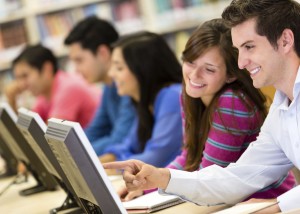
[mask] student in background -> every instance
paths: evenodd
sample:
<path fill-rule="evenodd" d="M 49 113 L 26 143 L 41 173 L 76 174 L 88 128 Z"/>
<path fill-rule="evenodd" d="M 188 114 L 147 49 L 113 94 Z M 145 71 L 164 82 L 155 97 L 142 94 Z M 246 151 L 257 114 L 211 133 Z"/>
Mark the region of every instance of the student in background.
<path fill-rule="evenodd" d="M 230 31 L 222 19 L 217 19 L 206 22 L 194 31 L 187 43 L 182 57 L 183 61 L 183 75 L 184 79 L 183 102 L 183 118 L 185 146 L 181 154 L 172 162 L 166 168 L 181 170 L 192 171 L 200 170 L 214 164 L 224 167 L 228 166 L 231 162 L 236 162 L 252 141 L 255 141 L 261 126 L 266 116 L 265 98 L 261 92 L 253 86 L 252 81 L 246 70 L 242 70 L 238 68 L 237 59 L 237 51 L 232 45 Z M 263 198 L 274 198 L 292 188 L 295 184 L 293 175 L 285 176 L 267 188 L 256 193 L 250 197 Z M 141 190 L 128 193 L 125 187 L 118 192 L 126 201 L 142 194 Z"/>
<path fill-rule="evenodd" d="M 252 143 L 237 162 L 224 168 L 213 165 L 197 172 L 186 172 L 152 167 L 139 161 L 131 161 L 106 165 L 107 168 L 125 168 L 124 177 L 129 190 L 159 187 L 167 193 L 179 195 L 186 199 L 202 205 L 210 205 L 223 203 L 234 204 L 246 198 L 253 193 L 266 187 L 286 174 L 294 166 L 300 170 L 300 122 L 300 74 L 299 70 L 300 62 L 300 4 L 292 0 L 233 0 L 221 15 L 231 26 L 233 44 L 239 51 L 238 63 L 240 68 L 248 70 L 256 88 L 271 85 L 277 90 L 272 104 L 257 140 Z M 300 208 L 300 185 L 273 199 L 257 199 L 252 201 L 267 201 L 275 204 L 263 210 L 263 213 L 278 213 Z"/>
<path fill-rule="evenodd" d="M 156 166 L 165 166 L 179 154 L 182 146 L 182 132 L 180 110 L 180 96 L 182 76 L 181 71 L 181 67 L 176 57 L 162 37 L 156 34 L 148 32 L 140 32 L 120 39 L 114 46 L 112 58 L 112 66 L 108 74 L 114 79 L 118 90 L 118 94 L 122 96 L 127 95 L 131 97 L 137 113 L 132 129 L 127 128 L 129 134 L 121 144 L 114 146 L 110 146 L 105 150 L 106 154 L 100 157 L 101 162 L 116 160 L 138 159 Z"/>
<path fill-rule="evenodd" d="M 93 16 L 81 21 L 76 25 L 74 27 L 66 38 L 64 43 L 69 47 L 69 54 L 70 58 L 74 63 L 77 71 L 90 83 L 103 83 L 104 87 L 101 102 L 96 114 L 88 128 L 84 130 L 93 147 L 97 154 L 98 155 L 102 155 L 104 150 L 107 146 L 122 142 L 132 124 L 135 113 L 129 97 L 120 97 L 117 93 L 116 87 L 112 80 L 107 74 L 111 64 L 111 44 L 119 38 L 118 34 L 112 25 L 108 22 Z"/>
<path fill-rule="evenodd" d="M 95 113 L 98 103 L 97 95 L 93 89 L 79 76 L 64 72 L 58 69 L 57 60 L 51 51 L 41 45 L 27 46 L 16 59 L 12 62 L 14 76 L 16 80 L 10 85 L 6 91 L 6 95 L 9 103 L 14 107 L 16 106 L 16 96 L 21 92 L 28 89 L 33 95 L 37 97 L 32 110 L 38 113 L 45 122 L 52 117 L 79 122 L 84 128 L 88 125 Z"/>

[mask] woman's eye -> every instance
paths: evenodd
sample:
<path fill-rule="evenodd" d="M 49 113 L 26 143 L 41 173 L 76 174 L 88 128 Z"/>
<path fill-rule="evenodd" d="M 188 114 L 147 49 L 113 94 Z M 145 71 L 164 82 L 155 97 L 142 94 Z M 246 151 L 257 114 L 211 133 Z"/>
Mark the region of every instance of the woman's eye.
<path fill-rule="evenodd" d="M 185 62 L 187 65 L 192 67 L 193 65 L 194 67 L 194 63 L 192 62 L 185 61 Z"/>

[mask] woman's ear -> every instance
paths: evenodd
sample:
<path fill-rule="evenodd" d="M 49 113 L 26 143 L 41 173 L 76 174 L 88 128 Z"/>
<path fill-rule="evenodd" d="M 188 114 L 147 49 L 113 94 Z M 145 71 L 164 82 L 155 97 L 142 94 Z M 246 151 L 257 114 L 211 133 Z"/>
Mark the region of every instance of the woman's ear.
<path fill-rule="evenodd" d="M 229 77 L 228 79 L 227 77 L 226 83 L 229 84 L 233 82 L 238 78 L 234 77 Z"/>

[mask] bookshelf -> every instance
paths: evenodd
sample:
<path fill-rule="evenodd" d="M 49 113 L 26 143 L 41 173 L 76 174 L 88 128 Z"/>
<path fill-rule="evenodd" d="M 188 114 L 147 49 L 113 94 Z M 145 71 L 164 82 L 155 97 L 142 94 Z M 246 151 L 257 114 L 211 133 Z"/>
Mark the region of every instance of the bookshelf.
<path fill-rule="evenodd" d="M 74 24 L 85 17 L 92 15 L 96 15 L 100 17 L 111 21 L 119 31 L 121 35 L 141 30 L 148 30 L 159 33 L 164 34 L 169 43 L 177 53 L 182 50 L 182 46 L 186 41 L 190 32 L 202 22 L 211 18 L 220 17 L 222 10 L 229 4 L 231 0 L 0 0 L 0 79 L 4 76 L 3 72 L 10 72 L 11 60 L 15 58 L 21 50 L 27 44 L 35 44 L 40 42 L 53 50 L 57 57 L 61 57 L 66 56 L 67 51 L 63 44 L 63 40 Z M 7 74 L 10 76 L 6 79 L 11 79 L 11 74 Z M 180 43 L 179 47 L 173 47 Z"/>

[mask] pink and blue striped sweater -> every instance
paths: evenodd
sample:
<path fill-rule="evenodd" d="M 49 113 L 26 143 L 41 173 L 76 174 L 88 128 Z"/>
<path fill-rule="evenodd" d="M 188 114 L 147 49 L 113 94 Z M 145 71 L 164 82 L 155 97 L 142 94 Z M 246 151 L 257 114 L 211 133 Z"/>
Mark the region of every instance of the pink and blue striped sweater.
<path fill-rule="evenodd" d="M 218 103 L 218 107 L 215 111 L 212 117 L 212 126 L 209 132 L 202 158 L 201 163 L 199 163 L 199 170 L 208 166 L 215 164 L 225 167 L 232 162 L 236 162 L 252 141 L 255 141 L 260 129 L 259 121 L 260 117 L 259 113 L 257 112 L 257 108 L 254 104 L 251 111 L 249 111 L 239 96 L 233 93 L 233 91 L 229 89 L 224 92 L 220 97 Z M 275 198 L 285 192 L 294 187 L 296 183 L 293 175 L 290 173 L 284 177 L 268 187 L 252 195 L 251 198 Z M 183 170 L 186 162 L 187 151 L 184 148 L 181 155 L 177 156 L 175 160 L 170 163 L 167 167 L 168 168 Z M 185 124 L 185 116 L 182 110 L 183 128 Z M 229 128 L 230 132 L 227 131 Z"/>

